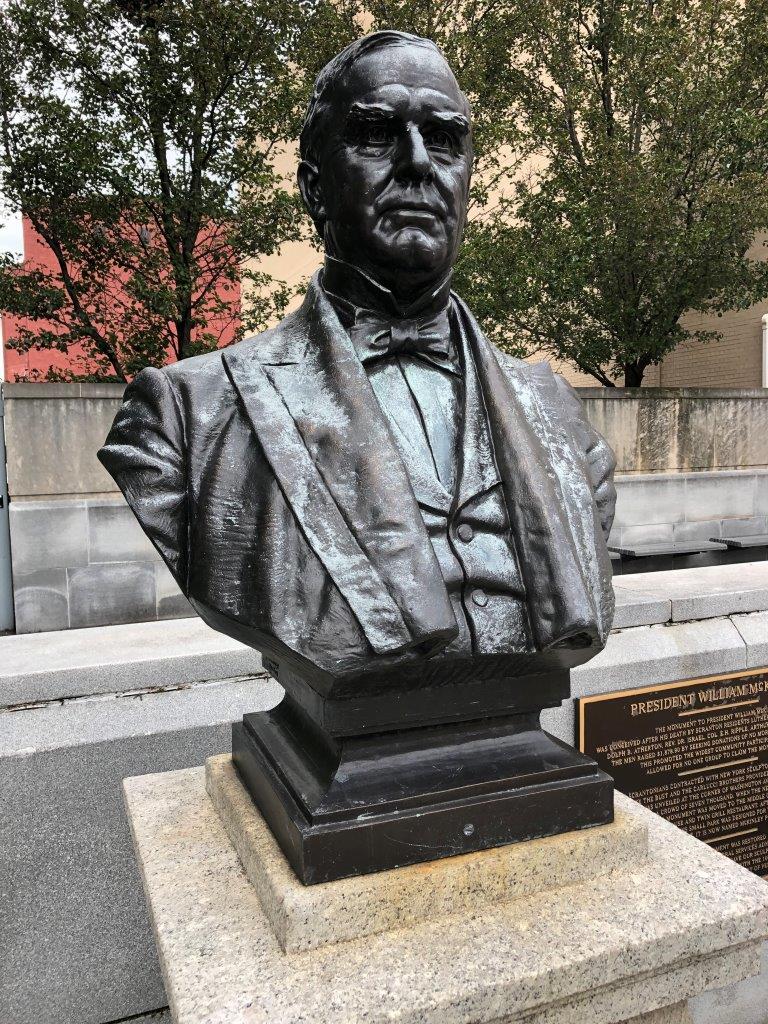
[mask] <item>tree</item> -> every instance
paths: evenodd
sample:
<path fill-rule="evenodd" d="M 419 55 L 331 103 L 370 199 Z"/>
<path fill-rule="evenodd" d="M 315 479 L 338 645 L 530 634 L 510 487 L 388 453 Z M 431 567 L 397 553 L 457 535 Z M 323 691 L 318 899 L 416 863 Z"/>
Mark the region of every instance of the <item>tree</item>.
<path fill-rule="evenodd" d="M 10 343 L 17 348 L 81 349 L 80 374 L 124 380 L 145 365 L 183 358 L 215 347 L 237 314 L 229 300 L 233 286 L 246 279 L 253 290 L 239 330 L 259 328 L 286 301 L 285 288 L 246 266 L 300 232 L 300 213 L 293 186 L 282 179 L 274 163 L 281 146 L 295 139 L 312 69 L 355 32 L 344 6 L 322 7 L 301 0 L 59 0 L 44 6 L 35 0 L 9 0 L 0 9 L 0 188 L 8 203 L 23 211 L 54 257 L 55 268 L 15 264 L 8 256 L 0 262 L 0 308 L 29 321 Z M 299 67 L 287 59 L 293 53 L 303 57 Z"/>
<path fill-rule="evenodd" d="M 764 0 L 522 0 L 497 11 L 482 27 L 478 50 L 498 53 L 513 155 L 492 206 L 471 224 L 458 273 L 465 293 L 478 309 L 489 332 L 507 348 L 537 349 L 567 360 L 609 387 L 621 376 L 627 386 L 640 386 L 644 372 L 689 336 L 680 318 L 688 310 L 715 311 L 745 307 L 768 293 L 768 262 L 746 255 L 753 239 L 768 228 L 768 6 Z"/>
<path fill-rule="evenodd" d="M 271 5 L 262 0 L 64 0 L 43 8 L 33 0 L 9 0 L 0 11 L 0 190 L 26 215 L 56 258 L 55 271 L 0 260 L 0 307 L 28 322 L 10 342 L 17 350 L 83 347 L 82 374 L 125 379 L 143 366 L 192 355 L 217 345 L 232 316 L 226 288 L 243 279 L 250 287 L 241 331 L 263 328 L 288 298 L 285 287 L 248 267 L 288 239 L 314 236 L 293 185 L 276 170 L 276 157 L 294 145 L 315 75 L 335 52 L 368 29 L 392 27 L 427 35 L 443 46 L 465 90 L 475 99 L 476 152 L 484 174 L 475 177 L 472 208 L 481 210 L 500 166 L 499 143 L 513 137 L 503 53 L 490 25 L 504 6 L 464 0 L 438 5 L 429 0 L 281 0 Z"/>

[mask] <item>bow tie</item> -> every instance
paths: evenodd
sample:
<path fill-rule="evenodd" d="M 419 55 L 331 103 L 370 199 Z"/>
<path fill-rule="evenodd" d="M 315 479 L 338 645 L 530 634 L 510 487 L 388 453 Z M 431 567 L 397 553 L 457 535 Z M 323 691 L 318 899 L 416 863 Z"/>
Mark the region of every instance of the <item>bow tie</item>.
<path fill-rule="evenodd" d="M 455 362 L 451 355 L 450 342 L 450 327 L 447 307 L 438 313 L 421 318 L 407 319 L 391 319 L 385 318 L 372 311 L 361 309 L 356 310 L 355 320 L 350 329 L 350 335 L 360 358 L 363 363 L 378 359 L 403 355 L 409 355 L 423 359 L 447 370 L 457 371 Z"/>

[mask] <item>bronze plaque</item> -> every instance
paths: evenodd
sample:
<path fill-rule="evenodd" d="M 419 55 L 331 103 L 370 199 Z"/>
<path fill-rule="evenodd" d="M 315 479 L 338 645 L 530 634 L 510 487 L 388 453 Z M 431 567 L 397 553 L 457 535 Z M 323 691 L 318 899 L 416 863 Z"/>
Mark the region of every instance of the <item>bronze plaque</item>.
<path fill-rule="evenodd" d="M 601 768 L 615 779 L 616 788 L 759 875 L 768 876 L 768 667 L 756 670 L 579 698 L 577 705 L 578 743 L 581 751 L 593 757 Z"/>

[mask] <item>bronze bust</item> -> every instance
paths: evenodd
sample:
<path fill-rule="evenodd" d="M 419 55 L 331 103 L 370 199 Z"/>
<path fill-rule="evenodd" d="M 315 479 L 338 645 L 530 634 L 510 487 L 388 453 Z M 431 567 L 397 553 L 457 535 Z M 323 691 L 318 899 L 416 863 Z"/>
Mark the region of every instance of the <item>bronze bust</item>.
<path fill-rule="evenodd" d="M 568 696 L 567 670 L 602 650 L 613 618 L 613 595 L 606 543 L 615 501 L 612 452 L 587 422 L 573 390 L 544 364 L 532 365 L 506 356 L 489 344 L 464 302 L 449 288 L 464 227 L 473 155 L 470 108 L 441 52 L 430 40 L 386 30 L 351 43 L 318 76 L 300 139 L 299 188 L 325 248 L 325 266 L 312 278 L 303 305 L 271 330 L 226 349 L 137 375 L 100 456 L 186 595 L 206 622 L 260 650 L 289 693 L 281 712 L 285 732 L 322 730 L 322 742 L 374 731 L 427 728 L 480 716 L 516 715 L 514 733 L 524 717 Z"/>

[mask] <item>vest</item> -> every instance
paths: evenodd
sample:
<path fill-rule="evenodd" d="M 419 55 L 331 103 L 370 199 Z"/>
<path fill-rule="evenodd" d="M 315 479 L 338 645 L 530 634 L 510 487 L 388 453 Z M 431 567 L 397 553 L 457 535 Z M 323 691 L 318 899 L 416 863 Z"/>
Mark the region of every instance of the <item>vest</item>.
<path fill-rule="evenodd" d="M 395 437 L 447 588 L 460 632 L 446 649 L 446 654 L 505 654 L 532 651 L 524 587 L 518 565 L 506 504 L 494 453 L 484 403 L 469 345 L 459 327 L 457 318 L 451 314 L 451 334 L 463 366 L 463 406 L 456 448 L 455 492 L 452 496 L 441 484 L 431 460 L 417 457 L 418 448 L 404 448 Z"/>
<path fill-rule="evenodd" d="M 495 458 L 483 398 L 469 346 L 452 316 L 452 335 L 460 352 L 464 371 L 464 407 L 457 448 L 456 491 L 449 506 L 438 510 L 415 489 L 415 494 L 449 594 L 460 632 L 446 651 L 458 654 L 504 654 L 533 651 L 527 613 L 525 591 L 517 560 L 507 507 Z"/>

